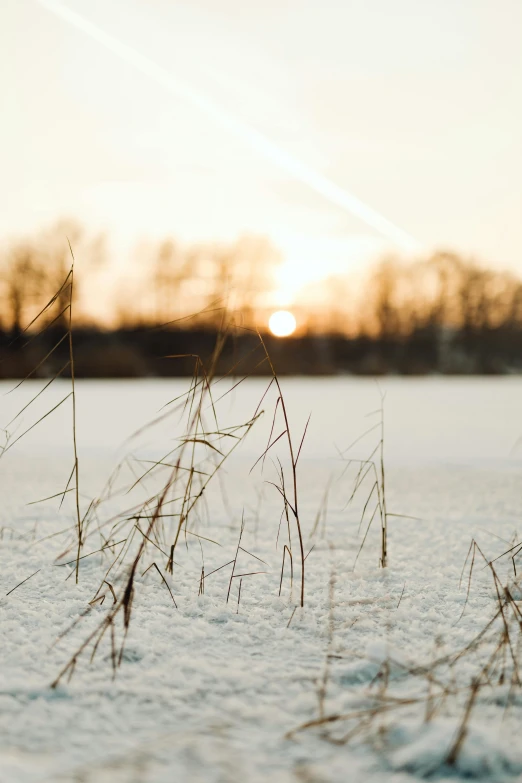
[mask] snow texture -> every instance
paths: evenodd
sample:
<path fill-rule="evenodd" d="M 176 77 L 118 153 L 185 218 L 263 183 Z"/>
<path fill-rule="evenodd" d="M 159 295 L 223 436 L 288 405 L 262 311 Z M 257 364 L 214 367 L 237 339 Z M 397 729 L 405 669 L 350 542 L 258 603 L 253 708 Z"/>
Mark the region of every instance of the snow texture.
<path fill-rule="evenodd" d="M 71 467 L 70 410 L 59 409 L 0 459 L 0 783 L 112 783 L 223 782 L 227 781 L 404 783 L 422 779 L 522 780 L 521 696 L 508 682 L 481 690 L 456 760 L 447 763 L 467 705 L 467 689 L 481 664 L 480 655 L 464 656 L 454 673 L 461 691 L 426 719 L 425 678 L 410 673 L 447 653 L 458 653 L 488 623 L 495 611 L 495 593 L 488 569 L 475 569 L 467 603 L 467 575 L 459 588 L 462 568 L 473 537 L 490 558 L 505 552 L 519 523 L 522 467 L 516 439 L 522 432 L 522 381 L 515 379 L 384 380 L 388 511 L 399 515 L 389 519 L 389 568 L 379 569 L 379 528 L 375 523 L 354 568 L 364 529 L 358 531 L 365 491 L 347 507 L 357 470 L 337 456 L 370 425 L 364 415 L 380 407 L 379 391 L 374 381 L 345 378 L 333 380 L 289 380 L 282 382 L 297 443 L 311 410 L 312 417 L 299 464 L 300 505 L 307 552 L 305 609 L 298 608 L 300 573 L 294 527 L 292 531 L 295 571 L 291 590 L 287 562 L 282 590 L 278 596 L 286 521 L 278 534 L 282 498 L 266 481 L 276 479 L 272 461 L 248 473 L 267 443 L 271 415 L 259 424 L 227 465 L 223 483 L 211 486 L 195 532 L 219 544 L 188 536 L 177 549 L 173 576 L 166 575 L 178 608 L 154 567 L 137 578 L 132 618 L 120 668 L 113 677 L 110 642 L 105 639 L 91 663 L 89 650 L 79 658 L 72 678 L 49 687 L 69 659 L 109 610 L 113 599 L 107 587 L 105 602 L 88 607 L 110 562 L 105 552 L 82 559 L 78 585 L 65 552 L 74 520 L 73 496 L 27 505 L 64 489 Z M 163 427 L 124 445 L 123 440 L 186 387 L 181 381 L 135 381 L 118 383 L 79 382 L 78 395 L 82 509 L 100 491 L 112 468 L 127 450 L 147 459 L 168 449 L 176 432 Z M 237 423 L 251 416 L 263 392 L 263 380 L 248 381 L 222 402 L 224 418 Z M 246 522 L 237 573 L 264 572 L 243 578 L 239 604 L 237 580 L 226 604 L 230 566 L 205 579 L 205 594 L 198 595 L 202 553 L 206 574 L 234 558 L 242 514 Z M 7 422 L 41 387 L 35 382 L 2 399 L 2 422 Z M 368 718 L 385 677 L 387 697 L 405 704 Z M 352 448 L 350 456 L 366 458 L 376 444 L 375 432 Z M 319 715 L 359 715 L 298 731 Z M 498 562 L 499 575 L 519 586 L 508 558 Z M 66 381 L 52 389 L 40 412 L 67 393 Z M 106 517 L 120 510 L 119 501 L 99 511 Z M 32 423 L 37 412 L 24 416 L 19 433 Z M 165 573 L 165 558 L 150 556 Z M 104 545 L 93 538 L 87 553 Z M 322 507 L 315 535 L 310 535 Z M 329 485 L 327 509 L 322 500 Z M 83 612 L 82 619 L 60 638 Z"/>

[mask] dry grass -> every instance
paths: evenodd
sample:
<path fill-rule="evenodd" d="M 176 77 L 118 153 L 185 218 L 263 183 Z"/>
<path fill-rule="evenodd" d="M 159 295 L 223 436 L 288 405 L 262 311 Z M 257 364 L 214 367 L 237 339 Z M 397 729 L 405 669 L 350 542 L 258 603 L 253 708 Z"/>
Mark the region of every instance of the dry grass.
<path fill-rule="evenodd" d="M 67 660 L 52 684 L 52 688 L 73 674 L 81 659 L 94 658 L 104 641 L 109 645 L 113 674 L 121 664 L 140 581 L 146 575 L 154 576 L 168 593 L 176 611 L 176 556 L 180 546 L 194 539 L 201 551 L 201 566 L 194 578 L 194 591 L 203 596 L 209 579 L 223 569 L 231 569 L 224 601 L 229 604 L 233 586 L 238 586 L 236 612 L 240 609 L 242 583 L 266 572 L 267 563 L 243 545 L 245 521 L 243 512 L 234 557 L 208 572 L 205 566 L 205 545 L 220 546 L 220 541 L 200 534 L 198 524 L 205 514 L 206 489 L 219 480 L 225 464 L 263 416 L 270 389 L 276 396 L 266 447 L 252 467 L 262 471 L 269 458 L 277 478 L 267 482 L 282 500 L 276 547 L 283 544 L 278 596 L 282 595 L 286 572 L 291 596 L 296 570 L 299 575 L 299 607 L 305 607 L 305 562 L 304 532 L 300 510 L 298 468 L 310 418 L 298 440 L 294 439 L 282 386 L 261 334 L 259 340 L 260 363 L 268 363 L 272 376 L 254 412 L 248 420 L 224 427 L 219 422 L 218 403 L 242 384 L 241 359 L 236 360 L 227 376 L 234 381 L 229 389 L 220 394 L 223 377 L 216 377 L 215 370 L 226 339 L 238 328 L 226 309 L 213 356 L 206 365 L 199 355 L 165 357 L 172 361 L 192 359 L 195 368 L 186 392 L 169 402 L 148 427 L 168 427 L 172 421 L 182 422 L 182 432 L 172 448 L 155 460 L 137 460 L 130 451 L 110 475 L 100 496 L 92 499 L 82 512 L 80 489 L 80 466 L 76 431 L 76 394 L 74 369 L 73 312 L 74 261 L 62 286 L 24 331 L 29 340 L 35 339 L 59 317 L 68 315 L 67 329 L 50 353 L 67 339 L 70 359 L 17 414 L 4 430 L 0 457 L 60 406 L 71 400 L 73 466 L 64 488 L 45 499 L 60 498 L 60 506 L 67 494 L 74 493 L 75 519 L 70 540 L 57 557 L 57 565 L 73 565 L 76 582 L 81 578 L 81 561 L 99 553 L 110 558 L 87 608 L 56 640 L 62 639 L 90 613 L 93 606 L 104 605 L 104 615 Z M 522 543 L 514 543 L 500 557 L 512 562 L 513 581 L 501 581 L 494 560 L 490 560 L 473 540 L 461 576 L 466 588 L 465 613 L 478 562 L 490 571 L 496 605 L 488 622 L 466 646 L 455 653 L 439 653 L 426 664 L 406 664 L 388 655 L 357 707 L 346 713 L 329 713 L 327 701 L 332 667 L 341 655 L 334 655 L 336 574 L 333 556 L 329 583 L 328 635 L 323 671 L 317 682 L 318 715 L 290 732 L 289 738 L 316 728 L 327 741 L 340 745 L 362 736 L 376 746 L 386 741 L 386 721 L 417 705 L 428 723 L 451 708 L 461 714 L 459 726 L 445 760 L 450 767 L 456 765 L 472 716 L 484 690 L 509 684 L 509 698 L 521 686 L 522 612 L 513 590 Z M 364 492 L 359 528 L 363 535 L 355 560 L 360 556 L 375 518 L 380 522 L 379 567 L 389 566 L 388 533 L 390 518 L 404 515 L 389 513 L 386 493 L 384 399 L 382 394 L 377 422 L 341 453 L 347 470 L 355 464 L 356 472 L 347 505 Z M 67 370 L 72 388 L 62 399 L 22 433 L 11 433 L 12 424 Z M 325 537 L 329 497 L 333 482 L 329 480 L 309 536 L 314 537 L 321 527 Z M 376 433 L 378 437 L 367 458 L 355 460 L 347 456 L 354 444 Z M 473 662 L 474 674 L 470 682 L 460 682 L 458 671 L 463 661 Z M 406 697 L 395 694 L 393 683 L 408 679 L 412 695 Z M 258 571 L 241 569 L 241 559 L 244 555 L 260 564 Z M 114 500 L 130 500 L 117 514 L 105 513 Z M 69 303 L 50 323 L 48 317 L 67 294 Z M 275 445 L 285 446 L 286 460 L 276 455 Z M 260 517 L 262 497 L 259 493 L 255 527 Z M 9 591 L 8 595 L 38 572 L 34 572 Z M 297 536 L 297 554 L 292 545 L 292 530 Z M 132 480 L 120 481 L 125 472 L 132 474 Z M 297 606 L 286 624 L 291 625 Z M 35 374 L 36 366 L 25 380 Z"/>
<path fill-rule="evenodd" d="M 505 709 L 516 703 L 516 692 L 521 690 L 522 640 L 522 609 L 511 588 L 509 580 L 503 582 L 494 566 L 495 561 L 522 552 L 521 544 L 516 544 L 494 560 L 488 559 L 474 539 L 463 567 L 463 577 L 469 562 L 466 584 L 466 597 L 461 619 L 466 609 L 472 585 L 472 577 L 479 563 L 490 572 L 495 596 L 495 605 L 490 618 L 478 633 L 461 650 L 454 644 L 455 652 L 437 653 L 433 659 L 423 664 L 414 663 L 408 664 L 388 654 L 384 661 L 379 661 L 379 670 L 364 693 L 359 695 L 359 708 L 343 713 L 328 712 L 325 707 L 326 687 L 332 663 L 347 656 L 329 654 L 318 689 L 318 717 L 305 722 L 288 733 L 288 738 L 293 739 L 303 732 L 317 730 L 324 739 L 335 744 L 344 744 L 356 739 L 363 740 L 380 749 L 385 749 L 390 721 L 398 721 L 404 715 L 411 714 L 411 708 L 417 708 L 425 723 L 429 723 L 438 718 L 461 713 L 457 728 L 446 752 L 443 763 L 451 768 L 456 766 L 468 733 L 473 712 L 479 706 L 481 697 L 508 686 Z M 410 696 L 402 697 L 391 685 L 408 682 Z M 336 630 L 330 610 L 328 652 L 332 647 L 332 640 Z M 467 664 L 473 671 L 472 676 L 462 681 L 462 664 Z M 516 578 L 516 562 L 513 562 L 513 573 Z M 352 651 L 348 651 L 348 658 L 357 655 Z M 501 690 L 498 696 L 504 698 L 505 690 Z"/>
<path fill-rule="evenodd" d="M 277 389 L 277 396 L 268 446 L 260 459 L 263 464 L 269 450 L 284 436 L 290 457 L 291 495 L 287 494 L 284 468 L 278 458 L 280 484 L 272 483 L 281 495 L 289 536 L 283 555 L 288 554 L 291 565 L 291 585 L 293 581 L 293 561 L 289 514 L 294 518 L 298 534 L 301 565 L 300 604 L 305 605 L 305 555 L 298 506 L 297 466 L 306 431 L 302 435 L 298 449 L 294 447 L 285 400 L 280 383 L 263 340 L 259 334 L 260 363 L 269 362 L 272 378 L 251 418 L 244 422 L 225 427 L 220 425 L 217 404 L 244 380 L 244 375 L 220 396 L 216 394 L 224 377 L 215 378 L 215 370 L 226 339 L 236 330 L 233 320 L 224 308 L 222 326 L 212 357 L 206 367 L 200 355 L 168 355 L 170 361 L 193 359 L 194 371 L 186 393 L 168 403 L 149 427 L 167 428 L 176 417 L 181 418 L 183 432 L 172 449 L 147 463 L 128 454 L 110 476 L 102 493 L 81 510 L 79 460 L 76 433 L 76 399 L 73 340 L 73 308 L 74 260 L 71 269 L 59 290 L 27 328 L 32 328 L 68 293 L 69 303 L 61 315 L 68 315 L 66 331 L 56 344 L 53 351 L 67 339 L 69 347 L 69 361 L 22 410 L 26 409 L 66 370 L 70 370 L 71 391 L 14 441 L 6 431 L 5 453 L 22 437 L 70 398 L 72 405 L 72 432 L 73 466 L 64 489 L 42 500 L 59 497 L 61 504 L 68 493 L 74 493 L 76 519 L 73 540 L 63 548 L 57 559 L 57 565 L 74 565 L 75 579 L 80 580 L 80 562 L 96 554 L 109 555 L 110 561 L 86 610 L 60 638 L 67 634 L 96 605 L 103 605 L 110 591 L 112 605 L 99 623 L 76 650 L 53 682 L 53 688 L 64 678 L 72 675 L 81 657 L 89 651 L 92 660 L 104 639 L 109 639 L 114 674 L 121 663 L 131 620 L 138 575 L 156 572 L 176 607 L 175 584 L 168 581 L 174 576 L 177 548 L 190 537 L 197 540 L 201 549 L 202 565 L 198 580 L 198 593 L 203 595 L 207 580 L 220 570 L 231 567 L 226 602 L 230 599 L 232 585 L 239 579 L 238 612 L 243 581 L 266 571 L 262 570 L 237 571 L 241 554 L 266 565 L 257 555 L 241 546 L 244 527 L 243 519 L 234 558 L 210 572 L 205 572 L 203 543 L 219 545 L 217 541 L 201 535 L 197 531 L 198 521 L 205 512 L 206 491 L 210 484 L 219 480 L 224 465 L 263 414 L 261 407 L 272 385 Z M 141 494 L 142 498 L 115 515 L 104 517 L 104 510 L 116 499 Z M 283 416 L 285 429 L 276 439 L 271 440 L 279 411 Z M 132 472 L 132 480 L 121 487 L 121 477 L 126 470 Z M 234 363 L 228 375 L 237 374 L 241 367 L 241 359 Z M 53 323 L 44 322 L 43 331 Z"/>

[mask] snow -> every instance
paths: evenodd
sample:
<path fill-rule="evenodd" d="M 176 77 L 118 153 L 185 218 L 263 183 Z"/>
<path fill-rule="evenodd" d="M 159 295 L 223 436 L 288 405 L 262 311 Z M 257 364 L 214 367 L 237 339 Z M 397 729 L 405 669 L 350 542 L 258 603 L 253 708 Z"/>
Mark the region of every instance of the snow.
<path fill-rule="evenodd" d="M 357 470 L 340 462 L 336 448 L 344 449 L 375 420 L 364 416 L 380 406 L 379 388 L 373 380 L 343 379 L 282 379 L 295 442 L 299 442 L 309 411 L 312 416 L 299 464 L 299 498 L 307 551 L 305 609 L 298 608 L 300 574 L 294 530 L 295 575 L 291 591 L 287 568 L 279 597 L 284 524 L 276 547 L 282 499 L 264 480 L 275 480 L 271 460 L 248 473 L 266 445 L 271 422 L 269 412 L 225 466 L 226 502 L 218 482 L 210 487 L 196 532 L 220 544 L 189 537 L 176 552 L 173 577 L 167 576 L 177 607 L 155 568 L 137 577 L 131 623 L 120 668 L 114 678 L 108 638 L 89 665 L 90 651 L 80 657 L 72 678 L 49 687 L 68 660 L 111 609 L 112 594 L 86 612 L 110 560 L 99 553 L 81 561 L 79 585 L 64 553 L 68 533 L 49 537 L 75 523 L 73 498 L 26 505 L 64 489 L 71 468 L 70 409 L 63 406 L 0 459 L 0 783 L 73 782 L 231 781 L 404 782 L 433 777 L 440 779 L 522 780 L 522 754 L 519 748 L 522 699 L 507 683 L 481 689 L 455 764 L 447 764 L 466 706 L 468 687 L 483 661 L 478 653 L 463 657 L 452 674 L 437 669 L 440 678 L 455 676 L 461 690 L 426 721 L 426 678 L 410 672 L 465 646 L 494 615 L 496 597 L 489 569 L 475 569 L 467 603 L 467 575 L 459 588 L 462 568 L 473 537 L 490 558 L 505 552 L 519 523 L 521 468 L 517 439 L 522 433 L 522 379 L 383 379 L 388 511 L 409 516 L 389 518 L 389 568 L 379 569 L 379 529 L 374 525 L 354 570 L 362 534 L 357 532 L 364 493 L 346 508 Z M 78 382 L 78 436 L 83 507 L 101 490 L 113 466 L 128 451 L 151 459 L 171 449 L 177 425 L 161 425 L 124 444 L 125 439 L 186 387 L 185 381 Z M 260 379 L 246 382 L 220 403 L 224 422 L 242 422 L 253 414 L 266 383 Z M 240 604 L 237 581 L 226 604 L 230 566 L 205 579 L 205 594 L 198 596 L 202 545 L 206 574 L 234 558 L 243 510 L 246 521 L 237 573 L 266 572 L 243 578 Z M 6 423 L 42 386 L 36 382 L 2 398 L 1 420 Z M 19 433 L 69 391 L 63 380 L 23 418 Z M 384 671 L 388 696 L 410 702 L 365 721 L 383 684 Z M 303 723 L 316 720 L 323 709 L 325 715 L 360 716 L 300 730 Z M 375 444 L 375 432 L 356 445 L 349 456 L 366 458 Z M 309 536 L 329 482 L 328 509 L 314 539 Z M 120 497 L 99 510 L 105 519 L 126 505 Z M 508 559 L 498 561 L 499 577 L 512 579 Z M 61 639 L 57 639 L 84 612 L 82 619 Z M 98 549 L 99 539 L 94 537 L 85 550 Z M 156 561 L 164 573 L 165 559 L 158 551 Z M 338 742 L 356 727 L 350 742 Z M 0 394 L 13 386 L 1 383 Z"/>

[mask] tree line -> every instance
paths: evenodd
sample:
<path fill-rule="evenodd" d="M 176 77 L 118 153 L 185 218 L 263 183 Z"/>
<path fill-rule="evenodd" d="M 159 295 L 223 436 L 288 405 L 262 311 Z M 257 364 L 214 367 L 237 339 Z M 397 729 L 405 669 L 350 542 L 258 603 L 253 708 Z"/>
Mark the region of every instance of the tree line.
<path fill-rule="evenodd" d="M 46 314 L 48 328 L 28 349 L 19 337 L 32 319 L 59 290 L 76 253 L 74 319 L 78 336 L 80 374 L 164 374 L 158 357 L 169 353 L 211 353 L 216 333 L 232 322 L 238 328 L 230 338 L 236 356 L 250 349 L 248 329 L 259 328 L 263 333 L 274 301 L 280 254 L 265 237 L 244 236 L 231 243 L 204 243 L 185 245 L 173 239 L 143 243 L 135 251 L 134 261 L 124 263 L 122 275 L 114 273 L 105 235 L 91 235 L 75 221 L 63 221 L 37 234 L 7 243 L 0 250 L 0 377 L 19 376 L 36 356 L 45 356 L 47 342 L 68 326 L 65 322 L 69 291 L 63 290 Z M 422 373 L 427 372 L 491 373 L 522 370 L 522 280 L 512 273 L 493 269 L 452 252 L 437 252 L 422 260 L 408 261 L 389 257 L 372 266 L 356 285 L 350 275 L 329 278 L 314 286 L 315 298 L 294 302 L 299 328 L 295 338 L 271 342 L 282 372 Z M 158 336 L 158 326 L 165 336 L 150 338 L 151 326 Z M 175 336 L 177 349 L 168 348 Z M 44 363 L 42 374 L 53 370 Z"/>
<path fill-rule="evenodd" d="M 59 288 L 71 265 L 73 252 L 77 259 L 75 270 L 75 321 L 81 325 L 97 323 L 116 329 L 139 325 L 169 324 L 190 318 L 192 323 L 214 327 L 221 322 L 223 310 L 240 314 L 251 325 L 264 307 L 274 283 L 274 271 L 280 262 L 280 255 L 265 237 L 245 235 L 230 243 L 201 243 L 185 245 L 171 238 L 154 242 L 142 242 L 136 247 L 120 272 L 114 272 L 108 257 L 107 239 L 103 234 L 91 235 L 76 221 L 64 220 L 34 235 L 6 243 L 0 250 L 0 330 L 17 335 Z M 55 318 L 66 297 L 65 291 L 48 313 Z M 105 307 L 100 309 L 100 297 Z"/>

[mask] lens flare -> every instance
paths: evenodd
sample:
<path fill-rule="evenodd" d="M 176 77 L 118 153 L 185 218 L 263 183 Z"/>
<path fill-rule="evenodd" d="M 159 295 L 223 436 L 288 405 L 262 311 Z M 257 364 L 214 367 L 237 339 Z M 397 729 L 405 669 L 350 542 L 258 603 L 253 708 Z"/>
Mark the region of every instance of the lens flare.
<path fill-rule="evenodd" d="M 191 105 L 217 124 L 224 128 L 282 170 L 296 181 L 308 187 L 334 205 L 348 212 L 391 241 L 405 252 L 419 252 L 419 243 L 408 233 L 351 193 L 288 152 L 258 130 L 193 88 L 190 84 L 172 74 L 160 65 L 66 6 L 59 0 L 36 0 L 39 4 L 107 49 L 139 71 L 161 85 L 173 95 Z"/>
<path fill-rule="evenodd" d="M 269 329 L 274 336 L 281 337 L 285 337 L 290 335 L 295 331 L 297 324 L 294 316 L 290 311 L 281 310 L 273 313 L 269 319 Z"/>

